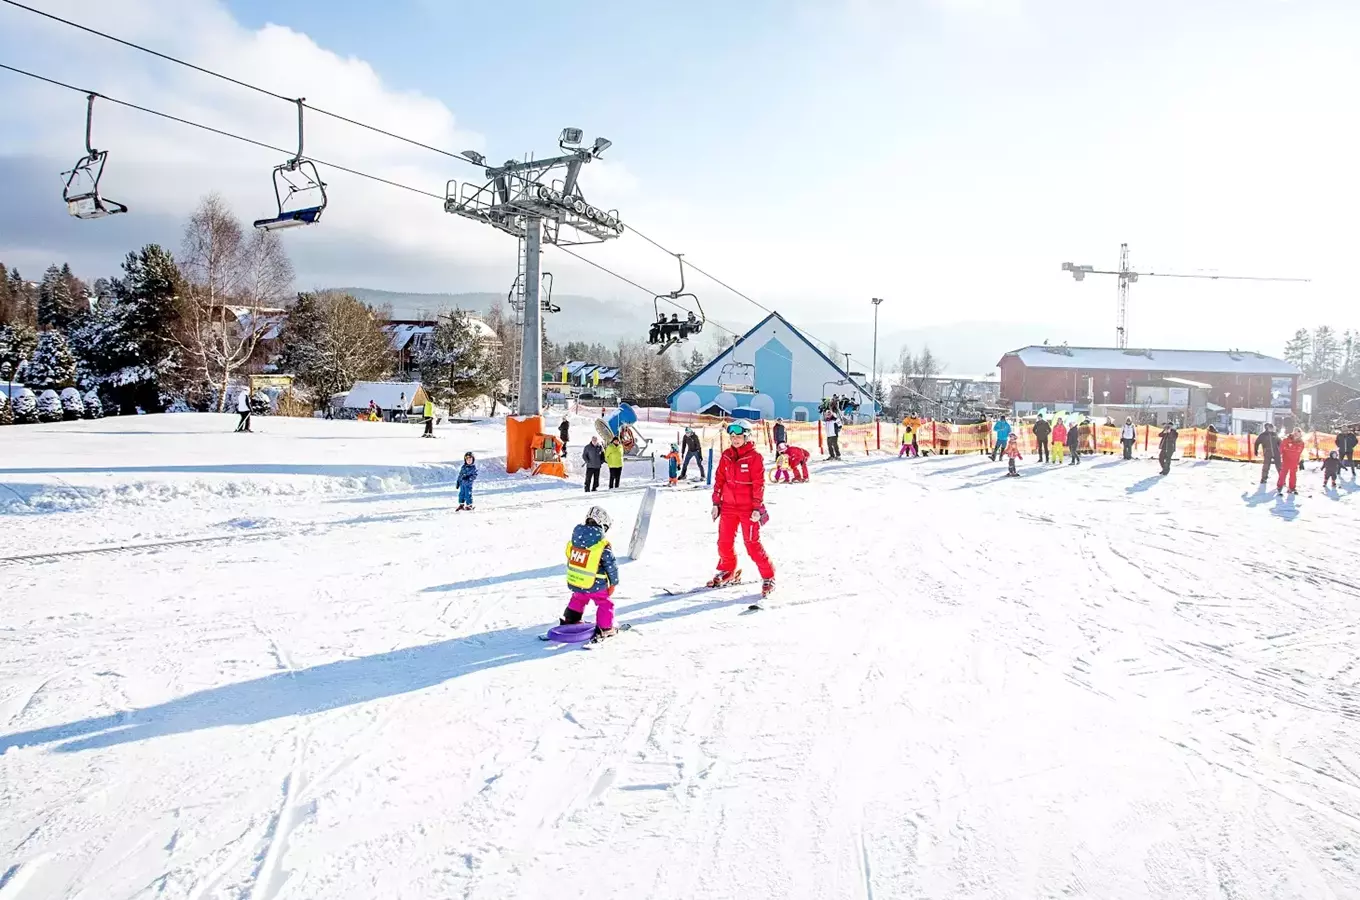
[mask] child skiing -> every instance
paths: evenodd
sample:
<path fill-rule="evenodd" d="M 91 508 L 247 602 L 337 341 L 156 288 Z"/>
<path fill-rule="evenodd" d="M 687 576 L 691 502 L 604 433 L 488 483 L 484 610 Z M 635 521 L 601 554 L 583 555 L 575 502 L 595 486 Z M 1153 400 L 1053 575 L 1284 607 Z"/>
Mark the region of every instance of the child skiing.
<path fill-rule="evenodd" d="M 618 569 L 610 543 L 605 536 L 611 525 L 611 517 L 602 507 L 592 506 L 583 524 L 576 525 L 566 548 L 567 570 L 567 583 L 572 595 L 558 625 L 569 625 L 581 622 L 585 608 L 592 600 L 596 605 L 596 626 L 592 641 L 597 642 L 616 634 L 612 596 L 619 580 Z"/>
<path fill-rule="evenodd" d="M 803 483 L 808 481 L 809 475 L 807 463 L 810 457 L 809 452 L 798 446 L 784 444 L 780 447 L 787 457 L 792 474 L 792 483 Z"/>
<path fill-rule="evenodd" d="M 668 461 L 668 468 L 669 486 L 673 487 L 677 485 L 679 473 L 680 456 L 678 450 L 678 445 L 671 443 L 669 452 L 662 457 Z"/>
<path fill-rule="evenodd" d="M 1008 464 L 1007 477 L 1018 477 L 1019 475 L 1016 466 L 1016 460 L 1021 458 L 1021 454 L 1017 438 L 1014 433 L 1010 433 L 1005 448 L 1005 454 Z"/>
<path fill-rule="evenodd" d="M 1287 478 L 1290 495 L 1297 493 L 1297 474 L 1302 464 L 1302 457 L 1305 447 L 1301 430 L 1296 427 L 1280 444 L 1281 461 L 1279 478 L 1277 484 L 1277 494 L 1283 495 Z"/>
<path fill-rule="evenodd" d="M 1329 481 L 1333 489 L 1337 488 L 1337 479 L 1341 469 L 1341 460 L 1337 451 L 1330 451 L 1328 458 L 1323 462 L 1324 484 L 1324 489 L 1326 489 Z"/>
<path fill-rule="evenodd" d="M 469 451 L 464 454 L 464 461 L 457 478 L 457 482 L 459 493 L 459 504 L 456 511 L 473 510 L 472 486 L 477 476 L 477 471 L 474 454 Z"/>
<path fill-rule="evenodd" d="M 915 436 L 912 429 L 909 425 L 904 427 L 899 455 L 899 457 L 916 455 Z"/>
<path fill-rule="evenodd" d="M 726 428 L 731 444 L 721 455 L 714 479 L 712 498 L 712 519 L 719 522 L 718 539 L 719 560 L 715 576 L 706 585 L 710 587 L 720 587 L 738 580 L 741 572 L 736 566 L 734 543 L 737 532 L 741 531 L 747 554 L 756 565 L 762 578 L 762 601 L 772 594 L 775 586 L 775 571 L 760 541 L 760 527 L 769 521 L 763 502 L 765 471 L 762 457 L 750 442 L 747 425 L 735 420 Z"/>
<path fill-rule="evenodd" d="M 791 474 L 789 460 L 785 445 L 781 445 L 777 450 L 773 475 L 773 481 L 789 483 Z"/>

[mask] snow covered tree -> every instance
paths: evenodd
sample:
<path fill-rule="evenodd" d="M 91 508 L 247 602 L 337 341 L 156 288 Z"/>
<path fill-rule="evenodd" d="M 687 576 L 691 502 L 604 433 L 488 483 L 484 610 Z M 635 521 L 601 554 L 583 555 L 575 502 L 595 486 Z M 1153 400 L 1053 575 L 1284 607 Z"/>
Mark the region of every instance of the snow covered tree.
<path fill-rule="evenodd" d="M 8 274 L 8 283 L 7 292 L 13 313 L 10 323 L 20 323 L 30 327 L 36 327 L 36 291 L 26 282 L 17 269 L 9 269 Z"/>
<path fill-rule="evenodd" d="M 281 351 L 280 365 L 294 374 L 300 383 L 312 389 L 318 405 L 325 405 L 333 394 L 348 390 L 356 381 L 381 379 L 391 371 L 392 353 L 388 337 L 383 330 L 384 319 L 377 311 L 348 294 L 334 291 L 300 293 L 280 336 Z"/>
<path fill-rule="evenodd" d="M 28 388 L 16 391 L 16 395 L 12 400 L 14 419 L 15 424 L 30 424 L 38 421 L 37 406 L 37 398 L 34 392 Z"/>
<path fill-rule="evenodd" d="M 96 391 L 90 390 L 83 396 L 84 413 L 84 417 L 88 419 L 98 419 L 103 418 L 104 414 L 102 403 Z"/>
<path fill-rule="evenodd" d="M 1290 340 L 1285 344 L 1284 353 L 1284 359 L 1303 370 L 1307 370 L 1312 358 L 1312 337 L 1306 329 L 1298 329 Z"/>
<path fill-rule="evenodd" d="M 60 268 L 54 265 L 47 269 L 38 289 L 37 312 L 39 328 L 67 331 L 87 313 L 89 308 L 84 286 L 72 273 L 68 264 Z"/>
<path fill-rule="evenodd" d="M 68 421 L 83 418 L 84 406 L 81 394 L 75 387 L 68 387 L 61 390 L 59 397 L 64 419 Z"/>
<path fill-rule="evenodd" d="M 1341 360 L 1338 375 L 1341 379 L 1353 383 L 1360 379 L 1360 334 L 1348 329 L 1344 334 L 1341 344 Z"/>
<path fill-rule="evenodd" d="M 436 401 L 442 404 L 452 413 L 463 409 L 480 396 L 489 394 L 493 387 L 485 342 L 480 332 L 471 322 L 469 313 L 456 309 L 439 317 L 432 339 L 417 359 L 424 386 Z"/>
<path fill-rule="evenodd" d="M 43 391 L 37 398 L 37 413 L 38 421 L 44 423 L 51 423 L 61 421 L 63 417 L 62 405 L 59 397 L 55 390 L 48 389 Z"/>
<path fill-rule="evenodd" d="M 74 385 L 77 372 L 76 360 L 69 347 L 65 338 L 59 331 L 49 330 L 41 333 L 29 362 L 27 370 L 25 384 L 38 390 L 59 389 Z"/>
<path fill-rule="evenodd" d="M 16 320 L 18 316 L 17 299 L 12 296 L 7 267 L 0 262 L 0 325 L 4 325 Z"/>
<path fill-rule="evenodd" d="M 1341 348 L 1335 330 L 1326 325 L 1316 328 L 1312 337 L 1312 357 L 1308 369 L 1311 376 L 1319 378 L 1329 378 L 1335 375 L 1339 366 L 1341 354 Z"/>
<path fill-rule="evenodd" d="M 291 289 L 294 270 L 276 233 L 255 230 L 247 237 L 242 226 L 219 195 L 205 196 L 185 228 L 181 266 L 187 285 L 179 340 L 188 360 L 203 380 L 217 388 L 218 411 L 224 410 L 232 375 L 249 362 L 274 322 L 260 313 L 281 308 Z"/>
<path fill-rule="evenodd" d="M 0 426 L 10 425 L 14 424 L 14 419 L 13 410 L 6 393 L 0 393 Z"/>
<path fill-rule="evenodd" d="M 26 324 L 16 323 L 0 326 L 0 370 L 7 370 L 9 374 L 6 379 L 12 378 L 16 383 L 25 383 L 23 370 L 37 345 L 38 336 L 36 331 Z"/>

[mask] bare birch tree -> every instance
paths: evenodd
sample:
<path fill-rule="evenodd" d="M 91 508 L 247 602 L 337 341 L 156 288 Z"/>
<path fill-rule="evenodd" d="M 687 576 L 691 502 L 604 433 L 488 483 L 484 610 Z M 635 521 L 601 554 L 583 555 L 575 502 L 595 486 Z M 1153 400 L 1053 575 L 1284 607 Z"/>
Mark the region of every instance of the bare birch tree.
<path fill-rule="evenodd" d="M 205 196 L 185 227 L 180 265 L 188 285 L 182 317 L 181 346 L 202 380 L 216 390 L 218 412 L 225 408 L 231 376 L 254 357 L 261 340 L 275 322 L 263 311 L 281 306 L 289 294 L 293 279 L 293 268 L 277 235 L 255 230 L 249 236 L 219 194 Z"/>

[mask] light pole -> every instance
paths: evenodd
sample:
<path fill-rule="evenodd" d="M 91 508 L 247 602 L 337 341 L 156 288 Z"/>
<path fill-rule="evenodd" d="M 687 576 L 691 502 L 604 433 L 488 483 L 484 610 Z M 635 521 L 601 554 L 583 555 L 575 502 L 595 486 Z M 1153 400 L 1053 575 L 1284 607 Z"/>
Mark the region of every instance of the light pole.
<path fill-rule="evenodd" d="M 879 374 L 877 364 L 878 307 L 884 302 L 882 298 L 870 298 L 874 308 L 874 330 L 872 360 L 871 369 L 873 381 L 872 388 L 872 398 L 876 405 L 881 402 L 879 383 Z M 874 413 L 877 415 L 877 408 Z"/>

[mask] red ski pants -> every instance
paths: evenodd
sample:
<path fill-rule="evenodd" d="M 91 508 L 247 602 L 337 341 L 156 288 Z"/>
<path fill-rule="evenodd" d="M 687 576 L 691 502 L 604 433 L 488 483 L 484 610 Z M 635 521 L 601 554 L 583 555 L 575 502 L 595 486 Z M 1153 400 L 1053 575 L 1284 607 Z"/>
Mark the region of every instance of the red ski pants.
<path fill-rule="evenodd" d="M 1291 458 L 1286 456 L 1282 459 L 1277 486 L 1277 491 L 1285 489 L 1286 479 L 1288 479 L 1288 487 L 1291 492 L 1296 491 L 1297 476 L 1299 461 L 1298 457 Z"/>
<path fill-rule="evenodd" d="M 774 569 L 760 540 L 760 524 L 750 520 L 751 510 L 734 510 L 730 512 L 723 511 L 719 519 L 718 542 L 719 559 L 718 570 L 724 572 L 732 572 L 737 568 L 734 544 L 737 531 L 741 531 L 746 551 L 763 579 L 774 578 Z"/>

